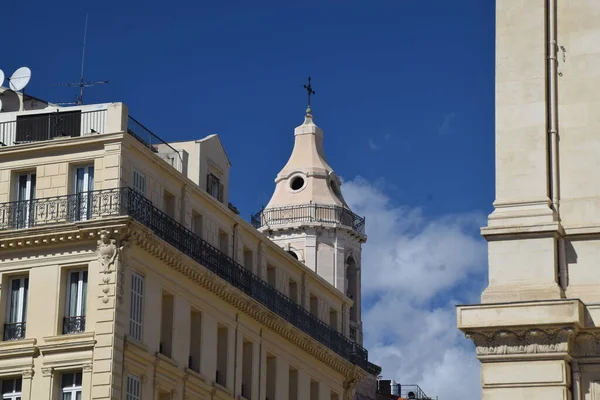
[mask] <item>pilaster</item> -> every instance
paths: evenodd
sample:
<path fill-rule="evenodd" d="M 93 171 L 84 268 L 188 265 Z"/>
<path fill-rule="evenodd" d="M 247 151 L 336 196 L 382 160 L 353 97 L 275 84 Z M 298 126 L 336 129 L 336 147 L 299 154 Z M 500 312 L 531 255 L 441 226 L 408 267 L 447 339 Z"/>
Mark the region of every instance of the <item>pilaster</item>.
<path fill-rule="evenodd" d="M 317 237 L 316 230 L 313 228 L 305 230 L 305 247 L 304 251 L 305 255 L 305 265 L 312 270 L 319 273 L 318 269 L 317 250 Z"/>

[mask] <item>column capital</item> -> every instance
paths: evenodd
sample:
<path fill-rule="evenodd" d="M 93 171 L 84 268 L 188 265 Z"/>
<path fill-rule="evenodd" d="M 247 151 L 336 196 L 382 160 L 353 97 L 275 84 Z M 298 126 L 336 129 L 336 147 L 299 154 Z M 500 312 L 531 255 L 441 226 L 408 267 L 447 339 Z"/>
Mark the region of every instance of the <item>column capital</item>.
<path fill-rule="evenodd" d="M 32 369 L 28 369 L 21 371 L 22 377 L 22 379 L 32 379 L 34 374 L 34 370 Z"/>

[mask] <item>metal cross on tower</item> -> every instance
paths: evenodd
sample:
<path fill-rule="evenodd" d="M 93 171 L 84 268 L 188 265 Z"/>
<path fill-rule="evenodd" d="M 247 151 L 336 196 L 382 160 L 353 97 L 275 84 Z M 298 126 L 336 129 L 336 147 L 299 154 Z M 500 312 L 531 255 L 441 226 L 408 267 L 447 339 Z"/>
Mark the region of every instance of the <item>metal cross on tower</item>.
<path fill-rule="evenodd" d="M 311 78 L 309 75 L 308 80 L 308 85 L 304 85 L 304 87 L 307 91 L 308 97 L 308 107 L 310 107 L 311 103 L 311 95 L 315 95 L 317 93 L 312 89 L 311 82 Z"/>

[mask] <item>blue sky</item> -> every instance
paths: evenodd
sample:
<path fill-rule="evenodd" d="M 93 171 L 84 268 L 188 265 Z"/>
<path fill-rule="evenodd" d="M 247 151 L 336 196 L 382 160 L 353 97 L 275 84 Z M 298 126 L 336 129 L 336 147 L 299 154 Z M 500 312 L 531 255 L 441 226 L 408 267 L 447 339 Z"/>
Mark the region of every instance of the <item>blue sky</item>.
<path fill-rule="evenodd" d="M 24 64 L 34 71 L 28 93 L 52 101 L 73 101 L 75 89 L 55 88 L 50 85 L 79 80 L 82 35 L 86 11 L 90 11 L 85 75 L 87 80 L 110 80 L 110 84 L 86 90 L 86 103 L 120 101 L 127 103 L 131 114 L 167 141 L 194 139 L 218 132 L 232 162 L 231 200 L 246 218 L 269 201 L 274 186 L 273 179 L 289 157 L 293 143 L 293 128 L 302 122 L 307 97 L 302 87 L 308 75 L 313 76 L 315 122 L 325 131 L 325 151 L 329 162 L 347 182 L 345 194 L 355 209 L 367 215 L 369 237 L 379 237 L 378 225 L 368 222 L 389 214 L 396 224 L 384 232 L 397 235 L 394 252 L 387 261 L 368 254 L 379 245 L 370 240 L 365 252 L 364 277 L 377 277 L 378 263 L 388 262 L 389 271 L 404 271 L 407 262 L 419 269 L 418 261 L 438 251 L 422 243 L 441 244 L 451 236 L 459 241 L 446 244 L 449 250 L 421 268 L 444 272 L 447 285 L 431 287 L 421 302 L 418 294 L 405 301 L 407 319 L 439 314 L 451 321 L 453 303 L 474 301 L 485 283 L 485 247 L 477 232 L 492 208 L 494 181 L 494 0 L 420 0 L 194 1 L 72 1 L 52 2 L 33 0 L 25 2 L 14 1 L 2 9 L 5 13 L 0 30 L 3 40 L 1 67 L 7 74 Z M 411 383 L 430 383 L 434 369 L 453 358 L 432 356 L 427 359 L 413 358 L 423 371 L 383 363 L 399 379 L 411 374 Z M 377 286 L 375 278 L 365 286 L 374 299 L 369 321 L 383 321 L 374 317 L 382 298 L 398 295 L 391 287 Z M 413 341 L 387 333 L 378 344 L 396 340 L 400 354 Z M 438 338 L 458 351 L 467 345 L 457 336 Z M 479 255 L 472 259 L 455 259 L 452 251 Z M 367 344 L 377 347 L 377 334 L 366 333 Z M 361 201 L 369 196 L 377 199 L 378 210 Z M 406 259 L 406 254 L 422 255 L 417 259 Z M 394 315 L 395 322 L 403 323 L 402 315 Z M 400 287 L 405 276 L 397 276 Z"/>
<path fill-rule="evenodd" d="M 0 28 L 4 55 L 0 67 L 8 74 L 22 64 L 34 70 L 30 93 L 54 101 L 73 101 L 74 89 L 52 88 L 50 84 L 78 81 L 85 11 L 90 10 L 85 76 L 90 80 L 110 80 L 111 84 L 86 91 L 86 102 L 124 101 L 133 115 L 166 140 L 192 139 L 211 133 L 220 133 L 232 161 L 232 200 L 246 216 L 268 201 L 275 176 L 289 156 L 293 142 L 293 128 L 301 123 L 306 101 L 302 86 L 311 74 L 316 92 L 313 105 L 316 122 L 325 130 L 327 157 L 339 174 L 347 178 L 359 175 L 371 180 L 383 178 L 393 186 L 393 198 L 407 205 L 423 205 L 430 214 L 491 208 L 493 196 L 493 123 L 494 1 L 490 0 L 408 0 L 346 1 L 337 0 L 283 1 L 176 1 L 167 3 L 156 1 L 65 1 L 58 3 L 36 1 L 12 2 Z"/>

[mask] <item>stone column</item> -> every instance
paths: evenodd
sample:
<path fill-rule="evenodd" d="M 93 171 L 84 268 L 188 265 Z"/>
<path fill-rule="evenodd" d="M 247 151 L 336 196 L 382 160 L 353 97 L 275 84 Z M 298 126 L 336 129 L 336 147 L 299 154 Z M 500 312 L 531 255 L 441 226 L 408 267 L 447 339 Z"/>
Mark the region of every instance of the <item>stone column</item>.
<path fill-rule="evenodd" d="M 307 310 L 309 310 L 310 305 L 309 304 L 309 297 L 308 278 L 305 272 L 302 276 L 301 295 L 301 305 Z"/>
<path fill-rule="evenodd" d="M 312 270 L 316 272 L 318 268 L 317 261 L 317 238 L 315 229 L 311 229 L 307 228 L 305 234 L 305 247 L 304 251 L 305 255 L 305 265 Z"/>
<path fill-rule="evenodd" d="M 350 325 L 349 318 L 349 309 L 348 305 L 344 303 L 342 306 L 342 314 L 341 318 L 342 322 L 342 332 L 345 337 L 349 337 L 349 323 Z"/>
<path fill-rule="evenodd" d="M 91 400 L 92 382 L 92 364 L 85 364 L 82 369 L 82 396 L 81 400 Z"/>
<path fill-rule="evenodd" d="M 21 392 L 22 398 L 24 400 L 34 400 L 32 396 L 31 390 L 32 388 L 32 380 L 34 373 L 33 369 L 22 370 L 22 388 Z"/>
<path fill-rule="evenodd" d="M 311 398 L 310 394 L 311 390 L 311 380 L 309 375 L 303 370 L 299 369 L 298 372 L 298 399 L 309 399 Z"/>
<path fill-rule="evenodd" d="M 581 374 L 579 370 L 578 363 L 576 360 L 571 360 L 571 368 L 573 376 L 572 387 L 572 400 L 584 400 L 581 392 Z"/>
<path fill-rule="evenodd" d="M 41 369 L 42 373 L 42 380 L 41 378 L 42 383 L 38 387 L 40 388 L 37 390 L 34 389 L 36 395 L 40 395 L 45 397 L 48 396 L 48 398 L 53 398 L 54 370 L 50 367 L 44 367 Z"/>
<path fill-rule="evenodd" d="M 289 396 L 289 363 L 284 359 L 280 357 L 276 357 L 276 378 L 275 393 L 276 391 L 275 399 L 280 400 L 288 400 Z M 321 397 L 322 399 L 326 399 L 325 397 Z"/>
<path fill-rule="evenodd" d="M 483 398 L 490 399 L 521 398 L 525 399 L 542 398 L 548 400 L 564 400 L 566 395 L 570 390 L 569 357 L 569 347 L 574 331 L 570 328 L 557 329 L 552 327 L 531 329 L 525 328 L 514 328 L 491 331 L 467 332 L 467 337 L 474 341 L 477 355 L 482 364 L 482 374 Z"/>

